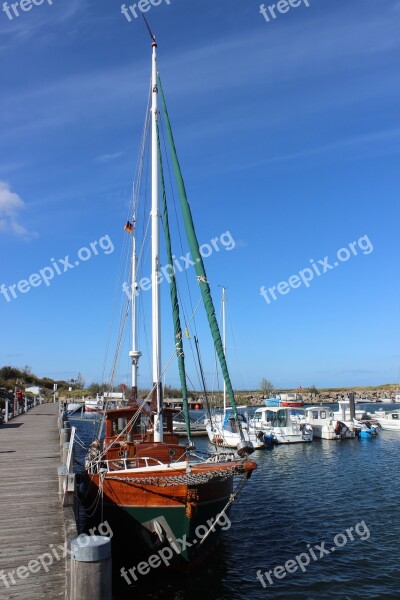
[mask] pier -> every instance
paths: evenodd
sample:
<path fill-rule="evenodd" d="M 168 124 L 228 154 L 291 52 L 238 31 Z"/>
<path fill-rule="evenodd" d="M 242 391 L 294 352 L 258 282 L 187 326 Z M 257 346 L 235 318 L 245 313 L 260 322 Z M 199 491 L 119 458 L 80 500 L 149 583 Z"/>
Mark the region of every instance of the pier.
<path fill-rule="evenodd" d="M 67 530 L 74 524 L 67 521 L 59 499 L 57 469 L 60 464 L 60 444 L 57 424 L 58 404 L 47 403 L 35 407 L 7 423 L 0 426 L 0 599 L 5 600 L 54 600 L 65 597 L 66 581 Z"/>

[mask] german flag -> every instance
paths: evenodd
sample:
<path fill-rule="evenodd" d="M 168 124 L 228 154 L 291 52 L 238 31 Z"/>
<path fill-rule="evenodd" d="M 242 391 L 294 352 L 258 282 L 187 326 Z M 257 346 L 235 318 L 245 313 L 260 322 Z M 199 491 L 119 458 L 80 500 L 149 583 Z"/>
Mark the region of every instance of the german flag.
<path fill-rule="evenodd" d="M 130 234 L 132 234 L 133 230 L 133 224 L 129 221 L 128 220 L 125 226 L 124 225 L 124 230 Z"/>

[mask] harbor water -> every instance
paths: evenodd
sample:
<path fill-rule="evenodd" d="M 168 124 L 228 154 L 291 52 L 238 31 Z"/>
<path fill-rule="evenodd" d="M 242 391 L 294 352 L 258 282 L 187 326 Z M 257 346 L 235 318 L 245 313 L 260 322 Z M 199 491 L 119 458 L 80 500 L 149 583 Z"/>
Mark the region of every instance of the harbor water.
<path fill-rule="evenodd" d="M 380 430 L 378 438 L 337 441 L 319 440 L 309 443 L 276 446 L 271 449 L 257 450 L 252 456 L 259 466 L 233 505 L 230 515 L 232 526 L 223 534 L 221 544 L 209 559 L 188 574 L 174 573 L 158 568 L 128 585 L 116 570 L 114 580 L 114 600 L 259 600 L 263 599 L 296 600 L 379 600 L 400 599 L 400 569 L 398 561 L 400 532 L 399 507 L 400 471 L 398 466 L 400 447 L 400 433 Z M 92 441 L 93 421 L 70 419 L 84 443 Z M 196 445 L 199 450 L 213 450 L 206 438 L 196 438 Z M 367 405 L 368 410 L 380 408 Z"/>

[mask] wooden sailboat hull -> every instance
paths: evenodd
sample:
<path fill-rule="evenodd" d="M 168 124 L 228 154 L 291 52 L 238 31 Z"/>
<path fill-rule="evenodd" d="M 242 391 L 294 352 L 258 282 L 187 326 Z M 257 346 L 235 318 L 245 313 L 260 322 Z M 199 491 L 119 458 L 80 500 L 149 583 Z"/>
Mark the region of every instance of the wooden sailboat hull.
<path fill-rule="evenodd" d="M 201 560 L 210 553 L 218 542 L 222 531 L 230 526 L 228 515 L 223 513 L 218 524 L 212 527 L 217 517 L 226 506 L 233 491 L 234 477 L 232 466 L 238 463 L 224 464 L 191 471 L 205 481 L 189 485 L 185 483 L 174 485 L 168 485 L 169 480 L 165 473 L 152 473 L 152 481 L 159 479 L 159 485 L 149 485 L 142 483 L 147 477 L 132 477 L 132 472 L 108 472 L 103 481 L 103 501 L 98 504 L 96 518 L 97 522 L 106 521 L 113 532 L 113 547 L 126 557 L 128 553 L 131 560 L 143 560 L 153 554 L 157 554 L 164 548 L 172 548 L 167 566 L 184 568 Z M 88 495 L 88 503 L 93 504 L 101 484 L 99 475 L 88 474 L 89 480 Z M 249 462 L 243 470 L 250 474 L 256 463 Z M 212 530 L 204 542 L 200 543 L 211 526 Z M 185 470 L 181 477 L 185 480 Z"/>

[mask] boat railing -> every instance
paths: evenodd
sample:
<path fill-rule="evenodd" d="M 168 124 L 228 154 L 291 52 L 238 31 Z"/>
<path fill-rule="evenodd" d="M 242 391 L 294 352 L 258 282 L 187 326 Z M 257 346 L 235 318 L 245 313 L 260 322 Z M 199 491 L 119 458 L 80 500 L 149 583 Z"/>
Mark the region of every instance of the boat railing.
<path fill-rule="evenodd" d="M 166 463 L 152 457 L 144 457 L 140 456 L 135 458 L 119 458 L 103 460 L 97 463 L 97 471 L 105 471 L 126 470 L 138 468 L 147 468 L 153 466 L 165 466 Z"/>

